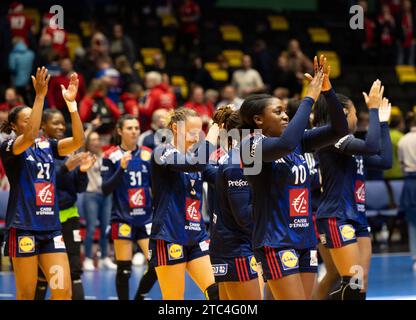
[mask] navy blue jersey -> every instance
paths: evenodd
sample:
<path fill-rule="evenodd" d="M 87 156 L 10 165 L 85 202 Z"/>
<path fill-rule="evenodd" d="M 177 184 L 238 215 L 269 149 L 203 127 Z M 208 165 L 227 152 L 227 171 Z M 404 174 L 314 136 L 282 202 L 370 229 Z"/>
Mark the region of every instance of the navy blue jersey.
<path fill-rule="evenodd" d="M 1 146 L 1 156 L 10 184 L 10 193 L 7 210 L 6 219 L 6 228 L 12 227 L 18 229 L 38 231 L 53 231 L 61 229 L 55 178 L 55 169 L 54 158 L 62 159 L 58 153 L 58 144 L 57 140 L 43 138 L 35 139 L 35 144 L 18 155 L 13 155 L 12 147 L 16 139 L 10 139 L 3 142 Z"/>
<path fill-rule="evenodd" d="M 253 254 L 252 245 L 252 235 L 253 223 L 251 199 L 251 193 L 249 185 L 243 174 L 243 170 L 240 166 L 240 160 L 239 149 L 232 149 L 229 153 L 221 158 L 219 167 L 217 172 L 215 188 L 217 201 L 216 200 L 217 207 L 213 216 L 211 232 L 210 255 L 227 258 L 246 256 Z"/>
<path fill-rule="evenodd" d="M 111 218 L 112 221 L 123 221 L 135 226 L 142 226 L 151 222 L 152 216 L 152 209 L 150 167 L 151 150 L 145 147 L 141 147 L 132 152 L 132 157 L 126 169 L 122 169 L 120 165 L 120 160 L 126 151 L 119 146 L 117 146 L 106 151 L 103 157 L 103 164 L 101 170 L 101 174 L 103 183 L 102 188 L 105 194 L 113 193 L 113 200 Z"/>
<path fill-rule="evenodd" d="M 310 182 L 311 179 L 306 161 L 302 154 L 301 146 L 297 146 L 294 152 L 272 162 L 263 162 L 263 166 L 260 174 L 256 175 L 246 175 L 246 178 L 249 182 L 253 191 L 253 216 L 254 222 L 253 231 L 253 248 L 258 248 L 264 246 L 268 246 L 276 248 L 288 247 L 298 249 L 302 249 L 314 247 L 317 243 L 313 225 L 311 205 Z M 268 138 L 262 135 L 256 135 L 245 141 L 247 144 L 250 139 L 252 145 L 257 145 L 260 141 Z"/>
<path fill-rule="evenodd" d="M 319 158 L 313 153 L 305 153 L 304 156 L 308 165 L 309 173 L 310 171 L 311 181 L 311 188 L 312 206 L 312 210 L 315 214 L 319 206 L 321 194 L 321 181 L 319 163 Z"/>
<path fill-rule="evenodd" d="M 193 157 L 190 153 L 183 155 L 174 147 L 170 143 L 157 146 L 152 154 L 152 160 L 151 164 L 154 207 L 154 216 L 152 224 L 151 238 L 163 240 L 183 245 L 195 245 L 209 239 L 201 213 L 202 203 L 202 187 L 203 181 L 214 182 L 216 170 L 210 165 L 187 161 Z M 205 147 L 205 142 L 200 146 Z"/>
<path fill-rule="evenodd" d="M 321 168 L 323 192 L 320 205 L 317 212 L 317 218 L 323 218 L 336 217 L 346 219 L 350 219 L 362 223 L 366 223 L 365 208 L 365 167 L 385 169 L 391 166 L 392 152 L 391 142 L 387 123 L 382 123 L 380 128 L 377 110 L 370 110 L 370 121 L 369 132 L 365 141 L 356 138 L 352 135 L 348 135 L 341 139 L 333 146 L 322 149 L 318 153 Z"/>

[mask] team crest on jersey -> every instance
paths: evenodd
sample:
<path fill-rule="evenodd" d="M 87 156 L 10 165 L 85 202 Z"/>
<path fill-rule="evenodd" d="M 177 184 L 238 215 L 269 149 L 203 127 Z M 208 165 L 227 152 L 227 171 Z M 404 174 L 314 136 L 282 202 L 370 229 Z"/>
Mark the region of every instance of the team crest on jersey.
<path fill-rule="evenodd" d="M 250 269 L 251 274 L 257 274 L 257 262 L 254 256 L 249 256 L 248 259 L 249 259 Z"/>
<path fill-rule="evenodd" d="M 339 226 L 339 228 L 343 241 L 348 241 L 352 240 L 356 238 L 355 234 L 355 230 L 353 226 L 349 224 L 345 225 L 343 225 Z"/>
<path fill-rule="evenodd" d="M 284 270 L 289 270 L 293 269 L 298 268 L 298 258 L 295 251 L 293 250 L 282 250 L 284 251 L 279 251 L 279 256 Z"/>
<path fill-rule="evenodd" d="M 360 180 L 357 180 L 355 183 L 355 201 L 358 203 L 365 203 L 365 196 L 366 194 L 365 189 L 365 185 L 364 181 Z"/>
<path fill-rule="evenodd" d="M 36 205 L 39 206 L 53 206 L 54 204 L 54 185 L 51 183 L 46 182 L 44 183 L 35 183 L 36 199 Z"/>
<path fill-rule="evenodd" d="M 35 241 L 34 236 L 20 236 L 22 237 L 18 237 L 19 254 L 20 253 L 22 254 L 27 253 L 34 253 L 35 251 Z"/>
<path fill-rule="evenodd" d="M 289 189 L 290 214 L 290 216 L 294 217 L 295 216 L 308 216 L 309 207 L 308 205 L 308 201 L 309 197 L 308 190 L 307 188 L 295 188 L 293 189 Z"/>
<path fill-rule="evenodd" d="M 213 272 L 215 276 L 223 276 L 227 274 L 228 272 L 228 264 L 213 264 L 212 267 Z"/>
<path fill-rule="evenodd" d="M 141 159 L 145 161 L 149 161 L 151 158 L 151 153 L 147 150 L 141 150 Z"/>
<path fill-rule="evenodd" d="M 176 260 L 181 259 L 184 257 L 183 252 L 183 248 L 181 245 L 175 244 L 171 243 L 173 244 L 168 244 L 168 256 L 169 260 Z"/>
<path fill-rule="evenodd" d="M 146 201 L 146 197 L 144 188 L 130 188 L 128 190 L 129 204 L 130 208 L 141 208 L 145 207 Z"/>
<path fill-rule="evenodd" d="M 200 200 L 193 199 L 189 198 L 186 198 L 186 220 L 194 222 L 200 222 L 201 220 L 201 214 L 199 210 L 200 206 Z"/>

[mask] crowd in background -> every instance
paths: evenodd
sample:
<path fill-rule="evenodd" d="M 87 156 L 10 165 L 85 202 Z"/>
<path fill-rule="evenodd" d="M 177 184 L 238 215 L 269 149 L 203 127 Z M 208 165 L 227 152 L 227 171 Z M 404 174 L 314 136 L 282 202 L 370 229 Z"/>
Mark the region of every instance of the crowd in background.
<path fill-rule="evenodd" d="M 227 81 L 219 86 L 206 68 L 202 56 L 194 48 L 198 47 L 202 36 L 200 31 L 201 7 L 196 0 L 160 1 L 156 10 L 173 12 L 179 23 L 175 47 L 178 52 L 189 52 L 188 63 L 183 71 L 189 88 L 189 95 L 184 95 L 171 85 L 172 73 L 162 52 L 154 54 L 151 65 L 144 65 L 139 58 L 140 49 L 135 43 L 131 34 L 121 22 L 112 23 L 110 32 L 102 30 L 91 24 L 91 36 L 83 41 L 85 45 L 77 49 L 72 60 L 69 55 L 67 30 L 56 28 L 50 24 L 52 15 L 46 12 L 42 17 L 42 26 L 38 33 L 34 33 L 33 22 L 24 12 L 22 3 L 14 2 L 10 5 L 7 19 L 10 42 L 8 56 L 9 83 L 0 94 L 0 122 L 6 119 L 9 111 L 14 107 L 21 104 L 33 105 L 33 95 L 30 76 L 36 66 L 46 66 L 52 76 L 45 108 L 56 108 L 62 111 L 67 122 L 71 119 L 61 95 L 61 85 L 68 86 L 70 73 L 77 72 L 80 81 L 77 99 L 80 116 L 89 134 L 85 149 L 98 155 L 112 143 L 112 133 L 119 116 L 128 113 L 139 118 L 142 134 L 138 143 L 153 149 L 158 142 L 154 139 L 156 130 L 166 127 L 164 119 L 168 110 L 182 105 L 195 111 L 202 116 L 206 131 L 216 108 L 223 105 L 232 104 L 238 108 L 246 96 L 255 93 L 268 92 L 287 103 L 292 99 L 299 99 L 301 95 L 304 73 L 312 73 L 313 65 L 311 59 L 304 53 L 298 40 L 292 39 L 288 42 L 286 50 L 275 55 L 269 50 L 265 41 L 261 39 L 256 40 L 252 49 L 243 54 L 240 68 L 232 68 L 224 55 L 218 55 L 216 63 L 227 73 Z M 393 64 L 405 64 L 414 65 L 415 26 L 413 5 L 410 0 L 398 1 L 380 1 L 376 14 L 365 16 L 365 32 L 361 47 L 370 61 L 381 55 Z M 93 228 L 98 218 L 102 223 L 101 233 L 105 233 L 109 217 L 109 200 L 101 197 L 99 166 L 89 174 L 90 182 L 85 196 L 86 206 L 95 205 L 100 207 L 99 212 L 108 212 L 108 216 L 84 218 L 91 220 L 88 240 L 86 246 L 87 256 L 92 258 L 91 248 Z M 390 124 L 394 153 L 393 168 L 384 172 L 384 179 L 399 179 L 403 177 L 399 154 L 400 141 L 411 128 L 406 116 L 396 109 Z M 368 126 L 368 111 L 360 110 L 357 136 L 364 137 Z M 9 190 L 3 168 L 0 163 L 0 190 Z M 370 178 L 383 179 L 383 172 L 370 174 Z M 366 0 L 357 2 L 367 11 Z M 81 212 L 96 211 L 86 207 Z M 100 239 L 105 252 L 105 238 Z M 1 136 L 1 142 L 7 137 Z"/>

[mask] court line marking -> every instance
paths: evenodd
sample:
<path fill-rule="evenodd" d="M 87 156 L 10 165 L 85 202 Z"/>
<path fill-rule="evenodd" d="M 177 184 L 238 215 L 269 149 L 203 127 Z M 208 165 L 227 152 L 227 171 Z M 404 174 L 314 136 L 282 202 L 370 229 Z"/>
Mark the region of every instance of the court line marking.
<path fill-rule="evenodd" d="M 408 296 L 388 296 L 370 297 L 366 299 L 368 300 L 416 300 L 416 295 L 410 295 Z"/>
<path fill-rule="evenodd" d="M 397 252 L 393 253 L 380 253 L 372 254 L 372 257 L 379 258 L 383 257 L 396 256 L 411 256 L 411 253 L 409 252 Z"/>

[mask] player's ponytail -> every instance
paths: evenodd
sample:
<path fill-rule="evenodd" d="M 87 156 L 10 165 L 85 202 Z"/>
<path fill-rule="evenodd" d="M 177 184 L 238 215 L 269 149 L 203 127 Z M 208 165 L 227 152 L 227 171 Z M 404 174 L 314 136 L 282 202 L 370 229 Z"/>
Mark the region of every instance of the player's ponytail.
<path fill-rule="evenodd" d="M 29 107 L 24 105 L 20 105 L 13 108 L 10 112 L 8 116 L 8 119 L 1 124 L 0 127 L 0 132 L 8 134 L 11 134 L 13 130 L 12 128 L 12 124 L 16 124 L 17 122 L 18 116 L 21 110 L 22 110 Z"/>

